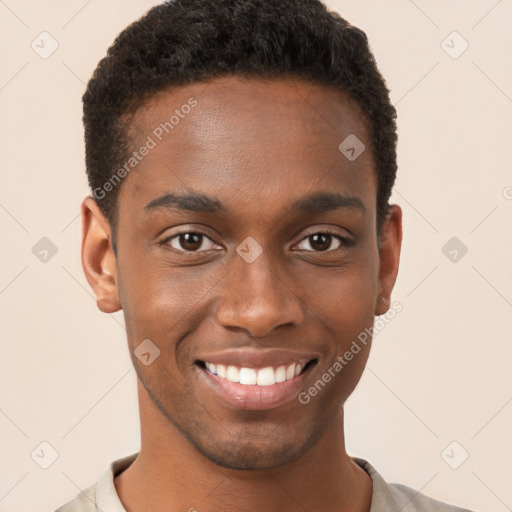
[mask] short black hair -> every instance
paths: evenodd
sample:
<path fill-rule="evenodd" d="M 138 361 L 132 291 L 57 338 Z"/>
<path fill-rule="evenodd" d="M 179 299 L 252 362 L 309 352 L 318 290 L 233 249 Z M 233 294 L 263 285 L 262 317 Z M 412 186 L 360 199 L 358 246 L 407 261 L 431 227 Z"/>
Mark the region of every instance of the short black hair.
<path fill-rule="evenodd" d="M 388 202 L 396 175 L 396 111 L 390 100 L 386 83 L 379 71 L 364 31 L 350 24 L 337 13 L 329 11 L 320 0 L 170 0 L 152 8 L 142 17 L 125 28 L 117 37 L 93 73 L 82 99 L 87 174 L 93 196 L 112 227 L 114 242 L 117 218 L 117 200 L 121 186 L 112 181 L 117 172 L 130 157 L 129 123 L 137 110 L 154 94 L 169 87 L 201 82 L 228 75 L 238 75 L 251 78 L 274 78 L 293 77 L 339 89 L 355 101 L 363 113 L 368 127 L 377 180 L 377 226 L 379 232 L 389 206 Z"/>

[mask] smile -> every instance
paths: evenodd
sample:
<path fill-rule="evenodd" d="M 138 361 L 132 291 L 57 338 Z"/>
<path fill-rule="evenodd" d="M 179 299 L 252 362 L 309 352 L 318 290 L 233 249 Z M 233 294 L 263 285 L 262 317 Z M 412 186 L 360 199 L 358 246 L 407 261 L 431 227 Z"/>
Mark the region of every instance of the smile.
<path fill-rule="evenodd" d="M 294 353 L 289 351 L 275 350 L 262 351 L 252 350 L 238 350 L 214 354 L 210 354 L 194 362 L 199 373 L 200 381 L 206 384 L 215 398 L 220 398 L 223 403 L 239 409 L 262 410 L 272 409 L 291 401 L 296 398 L 298 394 L 305 386 L 304 382 L 318 361 L 319 354 L 313 353 Z"/>

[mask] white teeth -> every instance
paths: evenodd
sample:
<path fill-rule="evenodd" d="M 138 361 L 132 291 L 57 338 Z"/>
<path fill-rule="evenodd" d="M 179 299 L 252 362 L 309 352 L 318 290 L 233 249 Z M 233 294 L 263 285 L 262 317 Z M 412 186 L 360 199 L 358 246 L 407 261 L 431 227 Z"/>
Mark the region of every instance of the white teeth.
<path fill-rule="evenodd" d="M 277 383 L 284 382 L 286 379 L 286 367 L 284 366 L 279 366 L 275 371 L 275 382 Z"/>
<path fill-rule="evenodd" d="M 232 365 L 228 366 L 226 370 L 226 374 L 225 378 L 230 381 L 233 382 L 238 383 L 239 381 L 239 374 L 240 372 L 238 368 Z"/>
<path fill-rule="evenodd" d="M 205 362 L 205 366 L 209 372 L 220 377 L 235 383 L 239 383 L 243 385 L 249 385 L 268 386 L 290 380 L 296 377 L 301 373 L 303 366 L 297 363 L 293 363 L 288 366 L 280 366 L 274 369 L 273 367 L 267 367 L 259 369 L 244 367 L 239 368 L 232 365 L 228 365 L 216 364 Z"/>
<path fill-rule="evenodd" d="M 275 380 L 274 369 L 271 367 L 267 367 L 262 369 L 261 368 L 258 372 L 257 379 L 257 385 L 262 386 L 267 386 L 275 384 Z"/>
<path fill-rule="evenodd" d="M 239 380 L 240 384 L 249 385 L 255 385 L 257 382 L 257 371 L 251 368 L 246 368 L 244 367 L 240 369 L 239 376 Z"/>

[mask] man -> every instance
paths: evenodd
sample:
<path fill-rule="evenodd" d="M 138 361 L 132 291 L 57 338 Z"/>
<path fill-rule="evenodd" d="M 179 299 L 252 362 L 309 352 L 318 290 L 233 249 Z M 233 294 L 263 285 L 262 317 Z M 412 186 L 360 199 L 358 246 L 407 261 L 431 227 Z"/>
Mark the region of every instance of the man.
<path fill-rule="evenodd" d="M 83 201 L 82 268 L 103 312 L 124 311 L 129 349 L 137 375 L 142 437 L 140 451 L 110 464 L 100 481 L 60 508 L 59 512 L 281 511 L 461 511 L 401 485 L 388 485 L 368 461 L 348 456 L 345 447 L 343 405 L 359 381 L 370 352 L 373 319 L 391 311 L 391 294 L 398 272 L 402 233 L 400 206 L 388 204 L 396 173 L 396 113 L 363 33 L 316 0 L 177 0 L 155 7 L 121 33 L 95 71 L 83 97 L 87 171 L 93 195 Z"/>

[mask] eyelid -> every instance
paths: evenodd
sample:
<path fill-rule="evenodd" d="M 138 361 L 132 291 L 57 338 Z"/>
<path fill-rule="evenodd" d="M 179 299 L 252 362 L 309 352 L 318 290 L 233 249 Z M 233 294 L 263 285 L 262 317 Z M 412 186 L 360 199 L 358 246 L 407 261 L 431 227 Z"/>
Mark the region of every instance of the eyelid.
<path fill-rule="evenodd" d="M 161 241 L 167 240 L 181 234 L 191 233 L 195 233 L 203 235 L 212 238 L 218 236 L 215 232 L 206 226 L 199 224 L 184 224 L 170 227 L 169 227 L 164 230 L 160 231 L 159 238 L 163 233 L 173 231 L 173 233 L 165 236 L 165 238 Z"/>
<path fill-rule="evenodd" d="M 344 229 L 347 233 L 346 235 L 339 233 L 339 231 L 333 227 L 327 226 L 324 227 L 316 225 L 311 227 L 311 229 L 302 230 L 301 232 L 306 231 L 306 234 L 302 236 L 299 242 L 304 240 L 304 239 L 316 234 L 328 234 L 338 238 L 344 242 L 349 243 L 355 241 L 353 236 L 348 230 Z M 342 227 L 337 229 L 343 229 Z"/>

